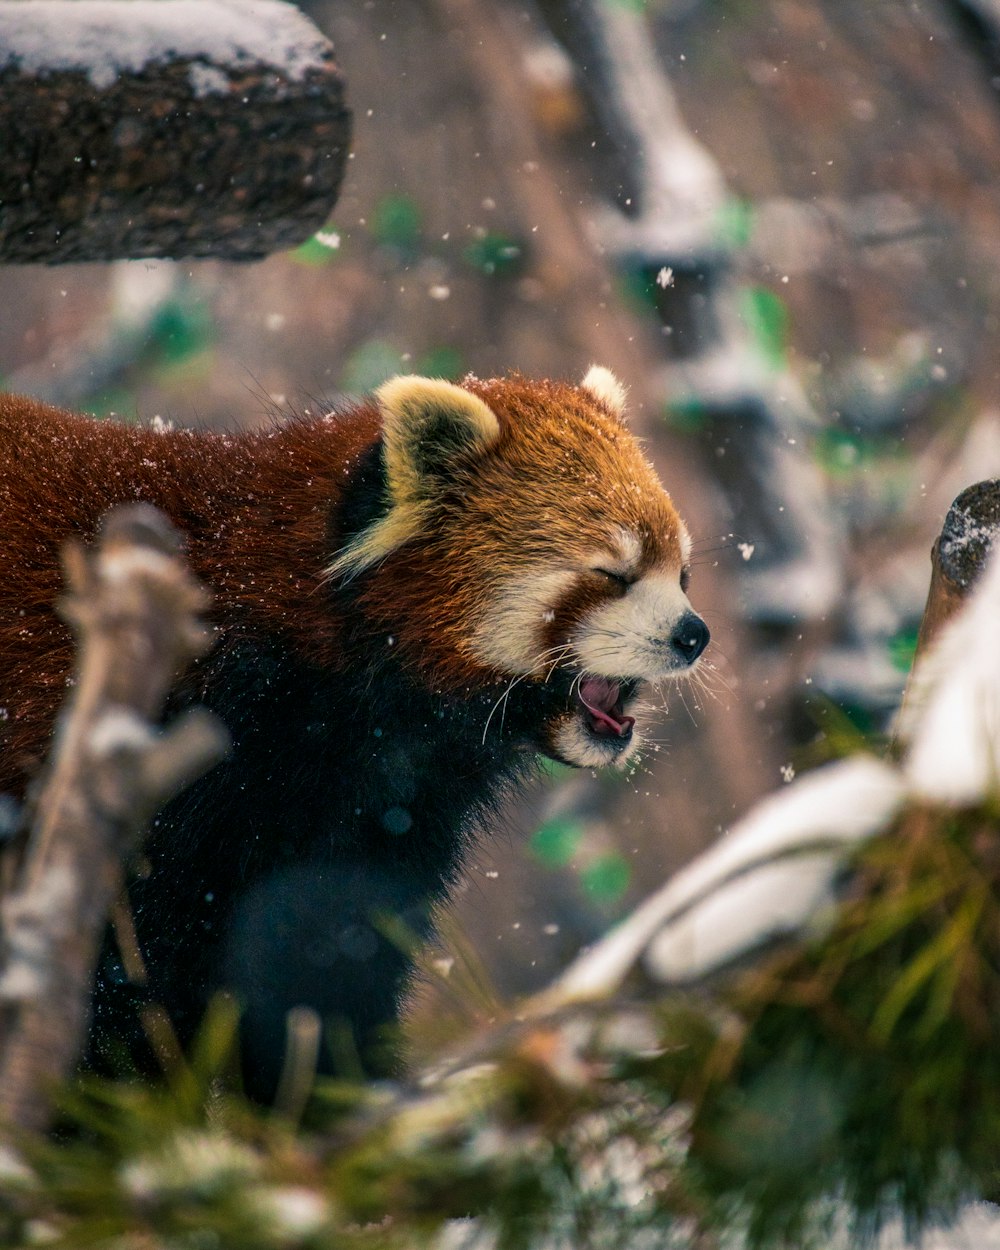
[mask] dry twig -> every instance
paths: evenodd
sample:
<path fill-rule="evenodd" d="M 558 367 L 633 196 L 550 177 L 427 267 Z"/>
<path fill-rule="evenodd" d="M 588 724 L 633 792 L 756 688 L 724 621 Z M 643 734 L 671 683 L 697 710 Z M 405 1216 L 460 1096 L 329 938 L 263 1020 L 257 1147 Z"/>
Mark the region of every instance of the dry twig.
<path fill-rule="evenodd" d="M 70 1071 L 81 1047 L 97 950 L 121 877 L 121 858 L 133 847 L 137 834 L 160 805 L 219 759 L 227 748 L 225 730 L 205 711 L 188 712 L 161 734 L 152 727 L 180 670 L 209 647 L 210 635 L 195 619 L 208 600 L 181 560 L 178 534 L 157 510 L 137 503 L 110 512 L 93 548 L 72 540 L 63 553 L 69 592 L 59 609 L 79 637 L 79 659 L 73 692 L 58 723 L 53 752 L 35 802 L 30 833 L 9 894 L 0 906 L 0 1122 L 24 1129 L 43 1129 L 49 1117 L 49 1088 Z"/>

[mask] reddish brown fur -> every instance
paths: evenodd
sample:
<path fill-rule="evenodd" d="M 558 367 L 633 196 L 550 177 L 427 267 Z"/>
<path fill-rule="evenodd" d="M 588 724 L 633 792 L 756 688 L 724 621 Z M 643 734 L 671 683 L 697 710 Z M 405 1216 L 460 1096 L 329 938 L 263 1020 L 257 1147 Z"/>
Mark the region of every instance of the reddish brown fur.
<path fill-rule="evenodd" d="M 472 628 L 483 605 L 507 578 L 540 562 L 551 562 L 553 550 L 583 561 L 624 527 L 643 539 L 640 573 L 658 565 L 681 569 L 680 521 L 652 468 L 638 452 L 632 434 L 600 404 L 574 386 L 515 377 L 485 382 L 467 381 L 467 388 L 485 400 L 501 421 L 501 440 L 470 467 L 468 485 L 457 480 L 450 525 L 448 515 L 419 546 L 406 546 L 387 558 L 365 596 L 366 610 L 415 655 L 432 664 L 438 682 L 475 681 L 483 670 L 470 650 Z M 552 626 L 552 643 L 564 641 L 569 628 L 589 608 L 618 592 L 597 579 L 591 586 L 581 583 L 561 608 Z M 455 657 L 464 657 L 463 670 L 459 673 Z"/>
<path fill-rule="evenodd" d="M 531 766 L 536 750 L 576 763 L 614 762 L 635 744 L 625 706 L 640 678 L 678 669 L 674 630 L 686 603 L 680 588 L 682 528 L 666 494 L 613 409 L 587 389 L 514 378 L 455 387 L 423 378 L 390 382 L 373 403 L 243 436 L 161 432 L 80 417 L 24 399 L 0 395 L 0 595 L 1 788 L 18 792 L 42 757 L 71 670 L 73 643 L 53 607 L 60 592 L 58 549 L 70 535 L 89 537 L 111 505 L 140 498 L 162 507 L 187 537 L 192 568 L 213 592 L 218 644 L 177 691 L 180 706 L 202 700 L 226 721 L 234 738 L 230 757 L 163 810 L 143 843 L 148 872 L 128 883 L 149 998 L 166 1009 L 183 1044 L 191 1040 L 212 993 L 227 988 L 241 1004 L 245 1088 L 257 1099 L 272 1098 L 282 1069 L 287 1010 L 303 1004 L 336 1028 L 336 1046 L 320 1046 L 319 1063 L 329 1072 L 345 1049 L 343 1023 L 368 1072 L 386 1074 L 385 1030 L 393 1031 L 411 960 L 384 932 L 385 916 L 408 934 L 429 932 L 433 910 L 455 878 L 468 837 Z M 91 1061 L 126 1052 L 142 1067 L 154 1067 L 137 1014 L 138 988 L 124 984 L 115 944 L 109 940 L 95 978 Z M 608 707 L 593 708 L 583 694 L 587 628 L 600 638 L 602 609 L 625 593 L 617 578 L 651 573 L 620 606 L 649 614 L 633 632 L 637 670 L 619 650 L 622 683 L 597 679 Z M 599 374 L 596 389 L 614 405 L 617 383 Z"/>
<path fill-rule="evenodd" d="M 216 595 L 212 618 L 225 637 L 242 630 L 284 635 L 295 649 L 316 662 L 337 668 L 343 627 L 322 584 L 332 552 L 329 519 L 353 465 L 378 437 L 379 413 L 370 403 L 340 417 L 294 421 L 268 431 L 234 436 L 152 430 L 84 418 L 22 398 L 0 394 L 2 549 L 0 553 L 0 706 L 6 714 L 0 788 L 18 790 L 40 759 L 72 667 L 70 631 L 52 612 L 61 584 L 56 553 L 69 534 L 92 535 L 103 512 L 116 503 L 142 498 L 161 506 L 187 535 L 192 566 Z M 516 378 L 465 384 L 496 411 L 502 430 L 500 441 L 454 482 L 451 509 L 445 497 L 434 531 L 390 554 L 362 591 L 362 606 L 408 658 L 439 684 L 454 686 L 487 678 L 469 646 L 480 607 L 508 576 L 558 550 L 583 559 L 621 526 L 643 537 L 642 567 L 680 566 L 677 516 L 654 474 L 619 421 L 597 401 L 573 387 Z M 596 582 L 580 584 L 551 628 L 562 636 L 584 610 L 615 591 Z"/>
<path fill-rule="evenodd" d="M 0 551 L 0 704 L 5 714 L 3 749 L 0 753 L 0 788 L 18 790 L 41 758 L 72 667 L 72 641 L 68 628 L 52 612 L 62 586 L 57 552 L 69 534 L 92 535 L 102 514 L 115 503 L 142 498 L 161 506 L 187 535 L 191 565 L 216 594 L 213 619 L 221 629 L 267 630 L 284 634 L 309 657 L 336 666 L 338 625 L 321 590 L 322 570 L 328 558 L 328 515 L 346 467 L 376 437 L 378 417 L 374 407 L 361 408 L 352 422 L 292 422 L 276 430 L 234 437 L 153 430 L 84 418 L 23 398 L 0 394 L 0 436 L 5 464 L 0 472 L 0 511 L 4 531 Z"/>

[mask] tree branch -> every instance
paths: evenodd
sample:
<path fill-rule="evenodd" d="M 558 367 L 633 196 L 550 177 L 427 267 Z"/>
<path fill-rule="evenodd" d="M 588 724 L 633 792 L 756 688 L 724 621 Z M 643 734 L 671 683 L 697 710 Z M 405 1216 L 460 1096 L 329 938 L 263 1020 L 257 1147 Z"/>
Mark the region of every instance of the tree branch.
<path fill-rule="evenodd" d="M 71 1069 L 81 1047 L 98 946 L 121 878 L 121 857 L 132 849 L 138 831 L 165 800 L 221 758 L 226 748 L 226 731 L 206 712 L 191 711 L 160 734 L 152 726 L 179 671 L 209 647 L 210 635 L 195 619 L 208 600 L 180 560 L 178 535 L 161 514 L 147 505 L 135 504 L 110 512 L 94 548 L 73 541 L 64 549 L 64 565 L 70 592 L 59 608 L 79 637 L 79 658 L 73 694 L 58 723 L 53 754 L 35 804 L 30 834 L 11 891 L 0 906 L 0 1122 L 34 1130 L 48 1123 L 48 1090 Z"/>

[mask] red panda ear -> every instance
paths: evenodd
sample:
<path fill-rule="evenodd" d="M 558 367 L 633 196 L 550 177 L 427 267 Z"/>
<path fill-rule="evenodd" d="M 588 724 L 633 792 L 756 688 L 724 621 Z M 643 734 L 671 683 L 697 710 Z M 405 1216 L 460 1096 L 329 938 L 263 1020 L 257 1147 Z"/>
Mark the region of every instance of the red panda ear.
<path fill-rule="evenodd" d="M 394 504 L 424 498 L 436 491 L 456 459 L 487 448 L 499 437 L 500 429 L 497 417 L 484 401 L 461 387 L 441 379 L 401 376 L 386 382 L 376 393 L 383 420 L 383 444 L 389 492 Z"/>
<path fill-rule="evenodd" d="M 581 388 L 587 391 L 607 408 L 611 414 L 624 422 L 626 413 L 627 389 L 608 368 L 594 364 L 590 368 L 580 384 Z"/>
<path fill-rule="evenodd" d="M 383 451 L 388 495 L 385 514 L 355 537 L 328 566 L 327 575 L 353 575 L 378 562 L 424 529 L 443 481 L 459 458 L 464 459 L 493 445 L 501 432 L 497 417 L 484 401 L 461 387 L 443 380 L 403 375 L 386 382 L 376 393 L 383 424 Z"/>

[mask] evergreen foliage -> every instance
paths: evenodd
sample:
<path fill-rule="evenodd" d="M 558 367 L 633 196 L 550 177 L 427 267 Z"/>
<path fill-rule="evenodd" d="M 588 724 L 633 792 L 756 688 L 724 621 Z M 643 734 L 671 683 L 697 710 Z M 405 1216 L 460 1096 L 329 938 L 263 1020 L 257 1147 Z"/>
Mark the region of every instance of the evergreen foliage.
<path fill-rule="evenodd" d="M 646 996 L 507 1022 L 476 1039 L 418 1086 L 359 1088 L 329 1083 L 317 1087 L 301 1125 L 286 1111 L 253 1110 L 231 1087 L 234 1014 L 224 1003 L 210 1016 L 191 1062 L 177 1065 L 160 1087 L 85 1079 L 62 1092 L 62 1128 L 51 1139 L 22 1142 L 20 1158 L 7 1157 L 0 1199 L 4 1245 L 261 1248 L 435 1245 L 447 1221 L 475 1217 L 468 1244 L 504 1249 L 689 1245 L 695 1231 L 739 1232 L 750 1247 L 823 1246 L 833 1219 L 863 1235 L 899 1213 L 914 1231 L 954 1213 L 963 1200 L 993 1194 L 1000 1147 L 1000 1042 L 997 1012 L 1000 942 L 998 806 L 994 801 L 963 811 L 914 803 L 851 864 L 846 899 L 825 938 L 786 945 L 712 989 Z"/>

